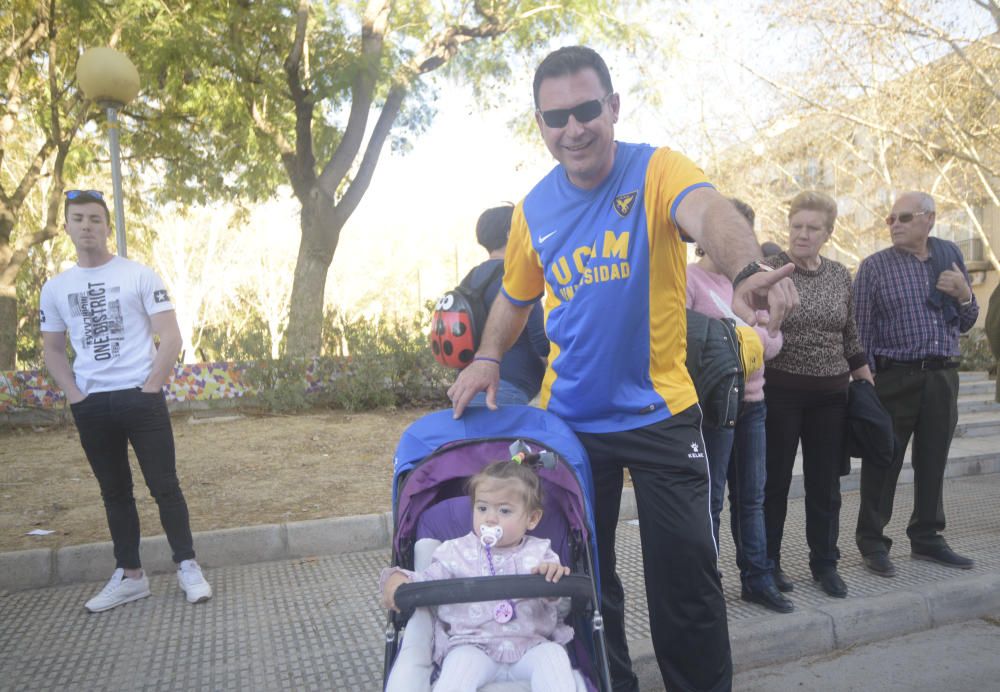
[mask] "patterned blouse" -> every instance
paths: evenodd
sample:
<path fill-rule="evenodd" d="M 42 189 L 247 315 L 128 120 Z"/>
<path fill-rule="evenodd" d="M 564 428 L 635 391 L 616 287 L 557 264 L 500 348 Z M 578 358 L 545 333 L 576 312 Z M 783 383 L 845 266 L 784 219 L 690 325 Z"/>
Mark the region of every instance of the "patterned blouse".
<path fill-rule="evenodd" d="M 826 391 L 846 390 L 850 371 L 866 365 L 866 358 L 859 340 L 854 315 L 851 275 L 844 265 L 821 256 L 819 269 L 807 270 L 797 267 L 791 277 L 800 297 L 800 307 L 781 324 L 784 340 L 781 352 L 766 364 L 767 384 L 786 388 Z M 776 269 L 792 261 L 785 252 L 776 256 L 762 261 Z"/>

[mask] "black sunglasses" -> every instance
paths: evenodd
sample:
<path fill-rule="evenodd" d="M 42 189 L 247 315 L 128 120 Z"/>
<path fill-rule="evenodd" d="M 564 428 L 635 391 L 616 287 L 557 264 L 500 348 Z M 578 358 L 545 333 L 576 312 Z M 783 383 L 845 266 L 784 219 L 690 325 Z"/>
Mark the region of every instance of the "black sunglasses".
<path fill-rule="evenodd" d="M 886 224 L 889 226 L 893 225 L 897 220 L 902 223 L 908 223 L 913 220 L 914 217 L 924 215 L 930 213 L 927 211 L 914 212 L 916 213 L 905 212 L 898 215 L 894 214 L 890 214 L 885 220 Z"/>
<path fill-rule="evenodd" d="M 79 197 L 84 196 L 94 197 L 103 201 L 104 199 L 102 192 L 95 190 L 69 190 L 64 193 L 68 200 L 73 200 Z"/>
<path fill-rule="evenodd" d="M 538 110 L 545 125 L 551 128 L 564 128 L 568 123 L 571 114 L 579 124 L 592 121 L 601 114 L 604 103 L 611 94 L 607 94 L 604 98 L 587 101 L 569 109 L 553 109 L 544 111 Z"/>

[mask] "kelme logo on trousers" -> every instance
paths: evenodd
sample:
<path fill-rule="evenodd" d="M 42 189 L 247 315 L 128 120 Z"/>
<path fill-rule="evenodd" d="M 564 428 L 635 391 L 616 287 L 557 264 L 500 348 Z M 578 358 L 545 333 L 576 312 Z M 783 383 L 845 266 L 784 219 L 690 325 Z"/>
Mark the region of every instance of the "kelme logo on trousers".
<path fill-rule="evenodd" d="M 628 193 L 622 194 L 615 197 L 613 204 L 615 211 L 623 218 L 629 214 L 637 197 L 637 191 L 633 191 Z"/>

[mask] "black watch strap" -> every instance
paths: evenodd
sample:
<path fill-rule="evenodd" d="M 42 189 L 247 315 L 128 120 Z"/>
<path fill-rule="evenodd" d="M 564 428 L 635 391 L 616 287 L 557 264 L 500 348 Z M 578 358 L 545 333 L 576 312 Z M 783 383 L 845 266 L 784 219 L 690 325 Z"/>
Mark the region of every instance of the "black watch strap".
<path fill-rule="evenodd" d="M 761 263 L 758 259 L 751 262 L 739 272 L 733 280 L 733 284 L 734 288 L 745 279 L 757 273 L 767 271 L 773 271 L 773 268 Z"/>

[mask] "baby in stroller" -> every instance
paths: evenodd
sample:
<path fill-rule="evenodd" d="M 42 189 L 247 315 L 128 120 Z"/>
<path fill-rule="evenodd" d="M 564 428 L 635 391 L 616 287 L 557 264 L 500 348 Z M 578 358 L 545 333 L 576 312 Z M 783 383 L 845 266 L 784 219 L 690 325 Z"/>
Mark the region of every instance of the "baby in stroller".
<path fill-rule="evenodd" d="M 515 602 L 509 599 L 487 603 L 457 603 L 438 606 L 435 625 L 433 658 L 442 667 L 434 692 L 475 689 L 490 682 L 501 680 L 529 680 L 532 690 L 550 692 L 573 692 L 578 688 L 564 645 L 573 638 L 573 630 L 562 622 L 569 606 L 558 600 L 535 598 Z M 386 607 L 395 609 L 395 592 L 403 582 L 518 574 L 542 574 L 548 582 L 556 582 L 570 571 L 553 551 L 548 540 L 525 535 L 542 520 L 542 485 L 535 467 L 539 455 L 521 452 L 511 460 L 493 462 L 469 480 L 468 487 L 472 503 L 472 531 L 464 536 L 443 542 L 434 552 L 429 568 L 416 572 L 394 567 L 382 571 L 380 585 Z"/>

